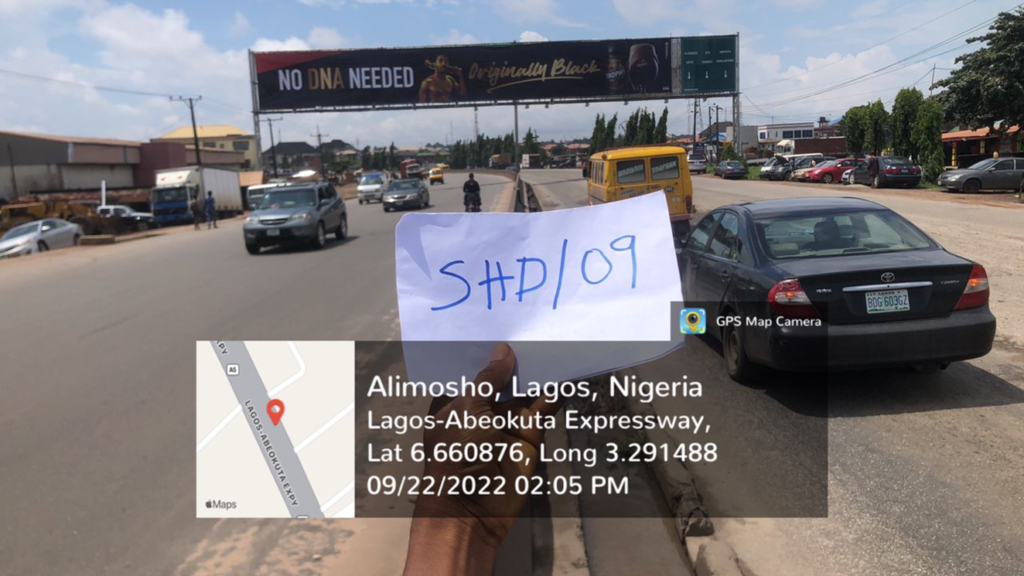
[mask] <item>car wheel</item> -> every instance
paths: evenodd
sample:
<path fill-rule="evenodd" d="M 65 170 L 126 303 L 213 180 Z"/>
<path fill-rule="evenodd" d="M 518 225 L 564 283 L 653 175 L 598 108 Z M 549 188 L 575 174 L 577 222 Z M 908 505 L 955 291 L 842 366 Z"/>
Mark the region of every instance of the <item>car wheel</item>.
<path fill-rule="evenodd" d="M 322 249 L 326 244 L 326 231 L 322 221 L 317 226 L 317 231 L 315 236 L 312 242 L 315 249 Z"/>
<path fill-rule="evenodd" d="M 390 210 L 390 208 L 386 206 L 384 206 L 383 209 L 385 213 L 389 212 Z"/>
<path fill-rule="evenodd" d="M 361 199 L 359 199 L 358 202 L 361 205 L 365 202 Z"/>
<path fill-rule="evenodd" d="M 729 377 L 733 380 L 740 383 L 751 383 L 757 381 L 759 374 L 759 367 L 749 360 L 746 354 L 742 336 L 736 326 L 726 326 L 723 335 L 723 354 L 725 358 Z"/>
<path fill-rule="evenodd" d="M 144 221 L 139 221 L 136 226 L 136 230 L 140 232 L 146 231 L 150 228 L 148 222 Z"/>
<path fill-rule="evenodd" d="M 878 189 L 882 187 L 882 183 L 881 179 L 879 175 L 877 175 L 872 178 L 871 183 L 871 187 L 875 189 Z"/>
<path fill-rule="evenodd" d="M 786 181 L 792 181 L 792 173 L 790 172 L 786 172 L 788 173 L 785 173 L 782 179 Z"/>
<path fill-rule="evenodd" d="M 246 243 L 246 248 L 247 252 L 251 255 L 258 255 L 261 250 L 259 244 L 254 244 Z"/>
<path fill-rule="evenodd" d="M 963 192 L 969 194 L 975 194 L 981 191 L 981 182 L 976 179 L 971 179 L 963 184 Z"/>
<path fill-rule="evenodd" d="M 443 179 L 438 182 L 443 185 L 444 183 Z"/>
<path fill-rule="evenodd" d="M 343 214 L 340 221 L 339 225 L 335 233 L 336 240 L 343 240 L 348 236 L 347 214 Z"/>
<path fill-rule="evenodd" d="M 73 238 L 73 246 L 78 246 L 80 243 L 81 236 L 79 234 L 75 234 Z"/>
<path fill-rule="evenodd" d="M 37 251 L 40 252 L 44 252 L 49 250 L 49 248 L 47 244 L 43 241 L 39 241 L 37 244 Z"/>
<path fill-rule="evenodd" d="M 826 173 L 822 178 L 822 180 L 825 184 L 829 184 L 833 183 L 834 179 L 833 175 L 831 174 Z"/>

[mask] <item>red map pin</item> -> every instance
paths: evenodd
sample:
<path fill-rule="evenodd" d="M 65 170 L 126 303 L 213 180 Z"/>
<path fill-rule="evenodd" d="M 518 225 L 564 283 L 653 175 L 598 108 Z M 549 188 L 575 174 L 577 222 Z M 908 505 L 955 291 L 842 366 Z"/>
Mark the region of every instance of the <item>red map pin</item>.
<path fill-rule="evenodd" d="M 285 405 L 280 399 L 271 399 L 267 405 L 267 412 L 270 419 L 275 426 L 279 423 L 285 411 Z"/>

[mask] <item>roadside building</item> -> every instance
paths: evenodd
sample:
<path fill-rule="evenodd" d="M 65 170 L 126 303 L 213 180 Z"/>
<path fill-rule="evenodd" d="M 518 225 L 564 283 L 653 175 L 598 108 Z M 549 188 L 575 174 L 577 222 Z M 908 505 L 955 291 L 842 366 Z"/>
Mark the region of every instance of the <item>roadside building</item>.
<path fill-rule="evenodd" d="M 8 200 L 33 194 L 96 191 L 104 180 L 110 191 L 147 189 L 155 184 L 155 172 L 162 169 L 195 165 L 195 148 L 181 143 L 166 141 L 145 142 L 72 136 L 64 136 L 17 132 L 0 132 L 0 199 Z M 245 162 L 242 153 L 231 150 L 208 149 L 202 155 L 203 165 L 236 170 Z"/>
<path fill-rule="evenodd" d="M 810 139 L 814 137 L 814 132 L 815 126 L 814 122 L 797 122 L 795 123 L 786 123 L 759 125 L 757 128 L 757 143 L 763 148 L 771 148 L 777 143 L 783 140 L 789 140 Z"/>
<path fill-rule="evenodd" d="M 127 188 L 135 186 L 135 172 L 141 161 L 141 143 L 133 141 L 11 132 L 0 132 L 0 198 L 8 200 L 38 191 L 93 189 L 104 179 L 110 188 Z"/>
<path fill-rule="evenodd" d="M 236 168 L 241 169 L 254 169 L 258 166 L 259 152 L 255 136 L 231 125 L 202 125 L 196 127 L 204 164 L 223 166 L 228 164 L 228 159 L 235 159 L 237 154 L 241 154 L 241 160 Z M 176 129 L 152 140 L 155 142 L 174 142 L 194 147 L 193 126 L 187 125 Z M 222 153 L 231 152 L 236 153 L 230 156 Z M 211 162 L 207 162 L 207 157 L 211 158 Z M 195 163 L 193 158 L 189 163 Z"/>
<path fill-rule="evenodd" d="M 1003 135 L 996 131 L 991 131 L 988 127 L 975 130 L 955 130 L 942 135 L 945 162 L 946 166 L 955 167 L 967 167 L 981 160 L 992 157 L 997 151 L 1001 156 L 1024 156 L 1024 136 L 1021 132 L 1019 126 L 1011 126 Z"/>
<path fill-rule="evenodd" d="M 278 142 L 274 146 L 263 152 L 263 164 L 266 169 L 271 170 L 276 159 L 276 165 L 280 173 L 287 174 L 306 169 L 320 170 L 320 158 L 317 148 L 304 141 L 294 141 L 292 142 Z"/>

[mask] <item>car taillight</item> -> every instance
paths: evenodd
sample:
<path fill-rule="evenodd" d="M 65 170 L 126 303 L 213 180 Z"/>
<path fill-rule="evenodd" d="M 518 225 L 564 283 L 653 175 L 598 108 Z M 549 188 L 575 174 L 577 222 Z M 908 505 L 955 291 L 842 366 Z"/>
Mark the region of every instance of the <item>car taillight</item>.
<path fill-rule="evenodd" d="M 687 213 L 692 213 L 693 211 L 692 200 L 692 196 L 685 196 L 685 201 Z"/>
<path fill-rule="evenodd" d="M 768 298 L 771 309 L 777 316 L 793 318 L 816 318 L 820 316 L 802 287 L 798 279 L 793 278 L 778 282 L 769 290 Z"/>
<path fill-rule="evenodd" d="M 983 306 L 988 303 L 990 294 L 988 278 L 984 267 L 979 265 L 975 265 L 972 270 L 966 286 L 954 310 L 961 310 L 975 308 Z"/>
<path fill-rule="evenodd" d="M 915 174 L 920 174 L 922 170 L 920 167 L 916 167 L 916 166 L 910 169 L 910 173 Z"/>
<path fill-rule="evenodd" d="M 899 169 L 895 168 L 885 168 L 884 171 L 887 174 L 897 174 L 899 173 Z"/>

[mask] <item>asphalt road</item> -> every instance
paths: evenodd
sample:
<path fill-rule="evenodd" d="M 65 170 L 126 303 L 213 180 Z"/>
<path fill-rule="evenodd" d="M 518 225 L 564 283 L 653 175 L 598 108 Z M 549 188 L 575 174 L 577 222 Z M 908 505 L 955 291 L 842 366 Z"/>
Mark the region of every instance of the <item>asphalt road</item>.
<path fill-rule="evenodd" d="M 351 529 L 356 525 L 269 522 L 195 520 L 195 342 L 213 340 L 287 340 L 392 339 L 398 336 L 394 266 L 394 227 L 402 213 L 384 213 L 380 204 L 364 205 L 348 201 L 350 238 L 342 242 L 330 239 L 324 251 L 273 249 L 255 257 L 245 253 L 240 220 L 222 222 L 216 231 L 180 229 L 162 236 L 118 245 L 58 251 L 0 263 L 0 299 L 4 308 L 0 424 L 0 560 L 0 574 L 282 574 L 286 565 L 298 572 L 311 560 L 308 550 L 326 551 L 316 567 L 370 574 L 358 569 L 360 557 L 386 575 L 401 567 L 407 521 L 379 521 L 376 534 L 390 529 L 395 538 L 381 538 Z M 431 187 L 432 212 L 462 211 L 461 179 Z M 509 180 L 481 174 L 485 210 L 491 207 Z"/>
<path fill-rule="evenodd" d="M 828 517 L 815 519 L 716 519 L 717 534 L 730 542 L 755 574 L 764 575 L 842 574 L 887 575 L 1019 574 L 1024 560 L 1024 427 L 1024 274 L 1024 236 L 1020 231 L 1021 209 L 907 196 L 897 191 L 874 192 L 864 187 L 824 187 L 784 183 L 734 182 L 703 176 L 694 178 L 696 206 L 701 213 L 723 204 L 798 196 L 859 196 L 885 204 L 915 222 L 951 251 L 986 265 L 993 290 L 991 306 L 999 321 L 996 348 L 985 358 L 953 364 L 947 371 L 930 375 L 901 371 L 854 372 L 831 377 L 774 375 L 770 384 L 753 387 L 732 383 L 724 374 L 724 361 L 713 343 L 688 347 L 686 365 L 678 363 L 674 370 L 702 380 L 723 410 L 718 416 L 770 424 L 764 438 L 750 449 L 753 458 L 758 448 L 787 450 L 778 443 L 815 417 L 828 419 Z M 759 492 L 758 479 L 733 477 L 709 467 L 692 467 L 713 516 L 734 514 L 743 497 L 772 498 L 772 493 Z M 525 180 L 540 185 L 541 200 L 551 209 L 584 205 L 586 188 L 577 169 L 524 171 Z M 663 399 L 655 404 L 660 413 L 686 413 L 686 402 Z M 814 399 L 826 392 L 827 411 L 818 410 Z"/>

